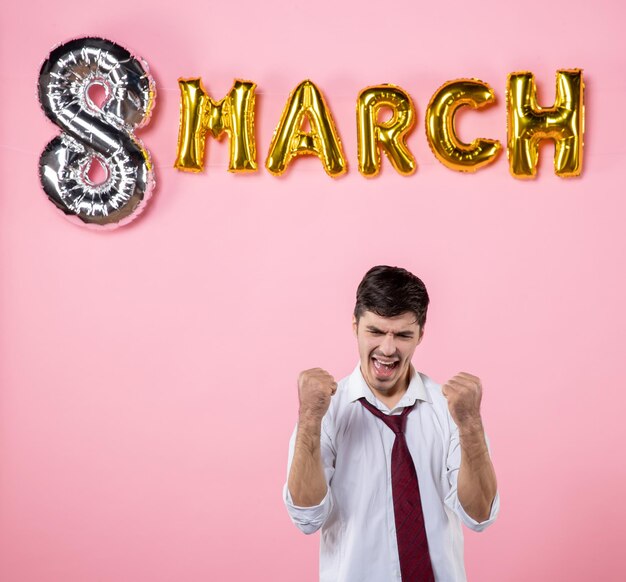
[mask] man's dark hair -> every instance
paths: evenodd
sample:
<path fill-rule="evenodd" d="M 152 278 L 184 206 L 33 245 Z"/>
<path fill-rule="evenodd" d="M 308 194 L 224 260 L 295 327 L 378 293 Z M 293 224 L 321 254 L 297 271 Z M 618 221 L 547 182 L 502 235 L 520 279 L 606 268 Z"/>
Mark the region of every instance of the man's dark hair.
<path fill-rule="evenodd" d="M 382 265 L 373 267 L 367 272 L 359 285 L 357 290 L 354 314 L 357 321 L 365 311 L 370 311 L 382 317 L 394 317 L 407 312 L 413 312 L 419 325 L 423 329 L 426 319 L 429 297 L 425 285 L 419 278 L 403 268 Z"/>

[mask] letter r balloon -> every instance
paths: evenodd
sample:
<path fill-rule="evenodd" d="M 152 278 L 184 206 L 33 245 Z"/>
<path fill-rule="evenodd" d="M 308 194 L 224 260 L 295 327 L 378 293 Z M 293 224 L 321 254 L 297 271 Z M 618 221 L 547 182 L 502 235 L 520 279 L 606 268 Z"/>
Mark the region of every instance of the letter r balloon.
<path fill-rule="evenodd" d="M 369 87 L 361 91 L 357 99 L 357 134 L 359 170 L 364 176 L 371 177 L 376 176 L 379 172 L 381 164 L 380 149 L 386 154 L 394 168 L 402 175 L 409 175 L 415 172 L 417 166 L 414 158 L 407 146 L 406 139 L 415 124 L 415 108 L 409 95 L 402 88 L 389 84 Z M 392 117 L 384 122 L 379 119 L 381 110 L 386 108 L 392 111 Z"/>

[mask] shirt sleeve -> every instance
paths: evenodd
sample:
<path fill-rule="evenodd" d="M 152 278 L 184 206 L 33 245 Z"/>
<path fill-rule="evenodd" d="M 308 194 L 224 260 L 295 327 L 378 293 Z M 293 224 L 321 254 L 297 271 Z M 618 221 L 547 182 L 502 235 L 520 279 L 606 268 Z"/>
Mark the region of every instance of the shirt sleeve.
<path fill-rule="evenodd" d="M 447 475 L 450 486 L 450 490 L 445 499 L 445 503 L 460 519 L 469 529 L 479 532 L 484 530 L 496 520 L 500 508 L 499 492 L 496 492 L 491 508 L 489 517 L 486 521 L 479 522 L 468 515 L 460 502 L 458 497 L 457 482 L 461 459 L 461 450 L 458 429 L 450 418 L 450 423 L 452 430 L 450 444 L 447 461 Z M 489 443 L 486 436 L 487 446 L 489 450 Z"/>
<path fill-rule="evenodd" d="M 300 507 L 293 504 L 287 484 L 285 482 L 283 494 L 285 504 L 289 515 L 293 523 L 305 534 L 311 534 L 317 531 L 325 522 L 332 508 L 332 504 L 330 492 L 330 488 L 327 489 L 326 495 L 319 505 L 308 507 Z"/>
<path fill-rule="evenodd" d="M 321 451 L 327 485 L 327 491 L 325 496 L 319 505 L 308 507 L 301 507 L 294 504 L 289 491 L 287 481 L 283 488 L 283 499 L 289 515 L 293 523 L 305 534 L 311 534 L 318 530 L 323 525 L 330 514 L 333 507 L 332 494 L 330 484 L 331 479 L 334 472 L 334 454 L 332 446 L 323 421 L 321 436 Z M 289 447 L 289 458 L 288 463 L 287 474 L 288 476 L 294 454 L 297 429 L 297 425 L 291 437 Z"/>

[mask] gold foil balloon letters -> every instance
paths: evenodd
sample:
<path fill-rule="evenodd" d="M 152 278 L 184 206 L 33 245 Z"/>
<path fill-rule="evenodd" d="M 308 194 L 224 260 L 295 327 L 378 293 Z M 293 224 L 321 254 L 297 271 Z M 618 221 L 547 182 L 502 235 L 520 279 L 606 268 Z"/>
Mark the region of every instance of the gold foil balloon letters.
<path fill-rule="evenodd" d="M 255 84 L 247 81 L 236 80 L 229 94 L 217 103 L 204 90 L 200 79 L 179 79 L 179 85 L 181 94 L 180 121 L 177 158 L 175 164 L 176 169 L 197 172 L 203 170 L 205 147 L 208 131 L 215 138 L 220 139 L 224 134 L 228 135 L 230 142 L 230 154 L 229 171 L 235 172 L 252 171 L 257 170 L 254 126 L 255 98 Z"/>
<path fill-rule="evenodd" d="M 411 175 L 416 169 L 416 161 L 406 145 L 406 138 L 415 123 L 415 110 L 411 99 L 407 93 L 400 88 L 392 85 L 385 84 L 366 88 L 359 95 L 357 101 L 357 135 L 359 170 L 364 176 L 372 177 L 378 174 L 380 169 L 380 148 L 384 151 L 395 169 L 402 175 Z M 383 108 L 391 109 L 392 114 L 391 118 L 385 121 L 380 121 L 379 117 Z"/>
<path fill-rule="evenodd" d="M 536 175 L 538 158 L 538 145 L 541 140 L 549 138 L 555 140 L 555 154 L 554 165 L 555 173 L 562 177 L 578 176 L 582 169 L 584 118 L 584 103 L 583 99 L 584 87 L 581 69 L 572 70 L 558 70 L 556 77 L 556 99 L 553 107 L 543 108 L 538 105 L 534 77 L 530 72 L 520 72 L 509 75 L 507 86 L 507 112 L 509 165 L 511 174 L 518 178 L 531 178 Z"/>
<path fill-rule="evenodd" d="M 578 176 L 582 170 L 584 113 L 582 70 L 574 69 L 557 71 L 557 94 L 555 104 L 548 109 L 538 106 L 533 75 L 527 72 L 511 73 L 507 85 L 507 117 L 508 137 L 507 150 L 511 174 L 517 178 L 531 178 L 536 175 L 539 141 L 552 138 L 556 143 L 555 173 L 562 177 Z M 254 118 L 255 114 L 255 83 L 236 80 L 230 93 L 219 102 L 213 101 L 204 90 L 200 79 L 180 79 L 181 111 L 176 168 L 195 172 L 203 170 L 207 132 L 217 139 L 226 133 L 230 140 L 230 171 L 256 170 Z M 279 177 L 294 158 L 301 155 L 316 155 L 329 176 L 336 177 L 346 172 L 347 165 L 335 123 L 322 93 L 312 81 L 304 80 L 289 96 L 271 142 L 265 164 L 269 172 Z M 358 166 L 361 175 L 372 178 L 380 172 L 382 150 L 398 173 L 407 176 L 415 172 L 417 164 L 405 141 L 416 123 L 415 108 L 409 93 L 389 83 L 364 88 L 356 98 Z M 471 173 L 494 162 L 503 147 L 496 139 L 476 138 L 470 144 L 460 140 L 455 123 L 456 114 L 464 106 L 479 111 L 495 103 L 495 93 L 488 84 L 476 79 L 460 79 L 447 82 L 435 92 L 426 110 L 425 123 L 427 140 L 435 157 L 449 169 Z M 390 111 L 390 118 L 383 119 L 384 111 Z"/>
<path fill-rule="evenodd" d="M 429 144 L 436 158 L 448 168 L 466 172 L 472 172 L 493 162 L 500 151 L 501 145 L 497 140 L 479 138 L 468 144 L 461 141 L 457 135 L 454 122 L 456 113 L 460 107 L 469 106 L 476 110 L 492 104 L 495 100 L 494 92 L 488 85 L 480 81 L 472 79 L 461 79 L 445 83 L 433 96 L 426 111 L 426 132 Z"/>
<path fill-rule="evenodd" d="M 306 154 L 313 154 L 319 157 L 327 174 L 332 177 L 336 177 L 344 173 L 347 169 L 339 138 L 331 115 L 321 92 L 311 81 L 305 79 L 293 92 L 290 96 L 272 140 L 265 166 L 272 174 L 281 175 L 293 157 Z M 306 118 L 311 131 L 303 131 L 302 126 Z"/>

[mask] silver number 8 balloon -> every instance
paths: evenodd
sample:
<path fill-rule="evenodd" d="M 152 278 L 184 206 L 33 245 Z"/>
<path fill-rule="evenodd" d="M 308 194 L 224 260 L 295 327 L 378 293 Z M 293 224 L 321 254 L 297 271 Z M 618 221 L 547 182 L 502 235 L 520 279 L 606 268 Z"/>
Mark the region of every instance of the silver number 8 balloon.
<path fill-rule="evenodd" d="M 155 183 L 150 154 L 133 132 L 148 123 L 155 102 L 156 88 L 146 63 L 130 54 L 126 49 L 110 41 L 99 38 L 82 38 L 73 40 L 55 48 L 41 67 L 38 84 L 39 99 L 45 114 L 64 131 L 49 143 L 41 155 L 39 169 L 42 186 L 50 200 L 72 220 L 84 225 L 110 229 L 130 222 L 142 211 L 151 195 Z M 90 168 L 96 159 L 102 166 L 106 177 L 99 184 L 90 179 Z M 104 92 L 102 103 L 98 104 L 92 97 L 98 84 Z"/>

